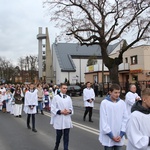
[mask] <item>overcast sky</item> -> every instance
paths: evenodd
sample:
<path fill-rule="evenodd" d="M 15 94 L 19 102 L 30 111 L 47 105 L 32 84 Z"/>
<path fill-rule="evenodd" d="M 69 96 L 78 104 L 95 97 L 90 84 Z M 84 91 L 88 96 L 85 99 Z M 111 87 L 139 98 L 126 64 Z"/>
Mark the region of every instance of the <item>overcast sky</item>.
<path fill-rule="evenodd" d="M 23 57 L 29 55 L 37 55 L 38 53 L 38 41 L 36 37 L 38 33 L 38 29 L 39 27 L 43 27 L 43 33 L 45 33 L 45 27 L 48 27 L 50 39 L 50 44 L 51 44 L 55 41 L 55 37 L 60 34 L 58 33 L 60 32 L 58 28 L 56 29 L 53 24 L 49 21 L 49 17 L 46 13 L 46 9 L 44 8 L 43 7 L 43 3 L 42 5 L 43 0 L 0 0 L 0 56 L 5 58 L 5 59 L 9 60 L 15 65 L 17 65 L 18 58 Z M 126 38 L 129 39 L 129 37 Z"/>
<path fill-rule="evenodd" d="M 43 7 L 42 2 L 42 0 L 0 0 L 0 56 L 6 58 L 4 59 L 10 60 L 13 64 L 17 65 L 18 58 L 29 55 L 37 55 L 38 53 L 38 42 L 36 38 L 36 37 L 38 33 L 38 27 L 43 27 L 43 31 L 45 34 L 45 27 L 48 27 L 49 31 L 50 40 L 51 44 L 54 42 L 55 38 L 58 33 L 58 29 L 54 28 L 54 24 L 51 24 L 47 15 L 46 16 L 46 11 Z"/>

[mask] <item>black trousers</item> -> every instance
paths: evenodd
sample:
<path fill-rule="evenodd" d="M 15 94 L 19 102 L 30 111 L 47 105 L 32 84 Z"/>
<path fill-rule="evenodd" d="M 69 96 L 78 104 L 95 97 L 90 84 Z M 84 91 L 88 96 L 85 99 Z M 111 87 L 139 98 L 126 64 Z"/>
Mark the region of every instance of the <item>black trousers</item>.
<path fill-rule="evenodd" d="M 27 114 L 27 127 L 30 126 L 30 118 L 32 115 L 32 129 L 35 129 L 35 114 Z"/>
<path fill-rule="evenodd" d="M 70 129 L 68 128 L 66 129 L 60 130 L 56 130 L 56 138 L 55 149 L 57 150 L 59 146 L 62 135 L 63 135 L 63 138 L 64 150 L 68 150 L 69 140 L 69 135 Z"/>
<path fill-rule="evenodd" d="M 89 113 L 89 121 L 93 120 L 92 119 L 92 117 L 93 107 L 85 107 L 84 117 L 83 118 L 85 119 L 87 114 Z"/>

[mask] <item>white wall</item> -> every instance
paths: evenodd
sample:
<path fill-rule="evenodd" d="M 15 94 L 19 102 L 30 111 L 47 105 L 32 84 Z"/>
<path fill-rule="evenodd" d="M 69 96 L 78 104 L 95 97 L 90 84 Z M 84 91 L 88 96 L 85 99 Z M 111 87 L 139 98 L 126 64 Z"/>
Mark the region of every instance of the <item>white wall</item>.
<path fill-rule="evenodd" d="M 130 66 L 130 70 L 142 69 L 143 71 L 144 67 L 144 47 L 140 46 L 139 47 L 131 48 L 126 51 L 123 55 L 123 60 L 125 63 L 125 58 L 128 58 L 128 62 Z M 131 58 L 132 56 L 136 56 L 137 54 L 138 62 L 139 63 L 132 65 L 131 62 Z"/>
<path fill-rule="evenodd" d="M 53 67 L 56 81 L 56 84 L 60 84 L 62 82 L 60 76 L 61 78 L 61 68 L 60 68 L 58 60 L 56 56 L 56 51 L 55 53 L 54 47 L 52 47 L 52 51 L 53 55 L 52 53 L 53 61 Z"/>
<path fill-rule="evenodd" d="M 53 53 L 53 63 L 54 61 L 53 65 L 54 63 L 53 67 L 54 65 L 54 71 L 56 71 L 56 84 L 59 84 L 65 81 L 65 78 L 71 82 L 69 83 L 75 84 L 77 82 L 85 82 L 85 75 L 87 64 L 88 59 L 73 59 L 73 61 L 76 67 L 76 72 L 61 72 L 61 67 L 60 69 L 59 64 L 55 53 Z M 98 64 L 101 64 L 101 60 L 98 60 Z"/>
<path fill-rule="evenodd" d="M 85 69 L 87 64 L 87 60 L 89 59 L 73 59 L 73 61 L 76 67 L 76 71 L 74 72 L 60 72 L 57 76 L 57 81 L 59 80 L 60 82 L 64 82 L 65 80 L 66 77 L 70 82 L 70 83 L 75 84 L 77 82 L 85 82 L 85 75 L 84 77 Z"/>
<path fill-rule="evenodd" d="M 89 59 L 82 59 L 78 58 L 80 59 L 73 59 L 73 61 L 76 67 L 76 71 L 75 74 L 72 75 L 72 77 L 77 75 L 78 77 L 78 82 L 85 82 L 85 76 L 84 78 L 85 68 L 87 64 L 87 60 Z"/>
<path fill-rule="evenodd" d="M 145 46 L 144 49 L 144 61 L 143 59 L 144 63 L 144 70 L 150 70 L 150 62 L 149 64 L 150 60 L 150 46 Z"/>

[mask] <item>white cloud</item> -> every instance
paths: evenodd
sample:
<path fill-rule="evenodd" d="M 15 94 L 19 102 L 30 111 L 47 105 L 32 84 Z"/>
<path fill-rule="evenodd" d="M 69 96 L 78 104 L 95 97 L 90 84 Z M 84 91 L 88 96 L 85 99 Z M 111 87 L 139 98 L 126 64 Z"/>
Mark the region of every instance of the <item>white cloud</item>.
<path fill-rule="evenodd" d="M 37 55 L 38 53 L 38 42 L 36 38 L 36 37 L 38 33 L 38 27 L 43 27 L 43 32 L 45 32 L 45 27 L 48 27 L 49 31 L 50 38 L 50 42 L 53 43 L 57 32 L 58 35 L 58 29 L 54 29 L 54 24 L 51 24 L 47 15 L 46 14 L 42 4 L 42 0 L 1 0 L 0 3 L 0 51 L 1 55 L 0 56 L 4 57 L 9 60 L 13 60 L 12 61 L 16 66 L 18 58 L 23 56 L 30 55 Z"/>

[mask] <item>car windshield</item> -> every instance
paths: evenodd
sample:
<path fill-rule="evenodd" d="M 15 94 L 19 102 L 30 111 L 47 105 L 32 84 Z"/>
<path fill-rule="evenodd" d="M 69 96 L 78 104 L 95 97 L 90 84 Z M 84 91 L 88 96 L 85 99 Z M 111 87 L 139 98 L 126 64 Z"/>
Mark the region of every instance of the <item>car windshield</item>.
<path fill-rule="evenodd" d="M 78 90 L 82 89 L 78 86 L 71 86 L 67 87 L 70 89 L 74 89 Z"/>

